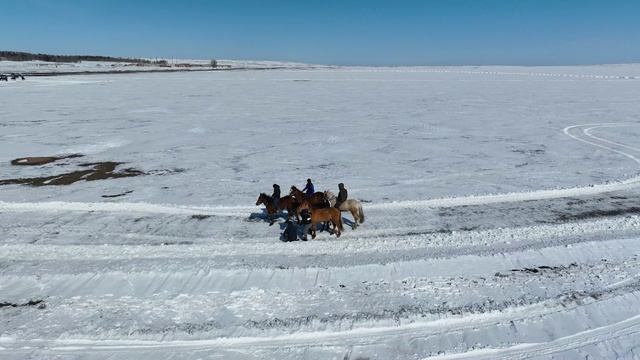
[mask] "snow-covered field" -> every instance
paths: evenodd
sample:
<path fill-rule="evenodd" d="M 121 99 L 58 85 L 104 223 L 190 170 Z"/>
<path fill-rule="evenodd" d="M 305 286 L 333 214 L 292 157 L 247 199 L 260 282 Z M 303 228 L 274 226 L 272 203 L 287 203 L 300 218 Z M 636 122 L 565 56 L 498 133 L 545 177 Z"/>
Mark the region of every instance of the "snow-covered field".
<path fill-rule="evenodd" d="M 146 71 L 170 71 L 178 69 L 186 71 L 208 69 L 210 64 L 210 60 L 170 59 L 164 59 L 168 62 L 167 66 L 160 66 L 156 64 L 147 64 L 138 67 L 136 63 L 116 62 L 92 61 L 69 62 L 67 63 L 61 62 L 29 61 L 0 61 L 0 74 L 7 73 L 25 73 L 40 74 L 45 73 L 49 74 L 62 73 L 88 73 Z M 232 69 L 236 69 L 293 68 L 306 68 L 313 67 L 328 68 L 325 66 L 321 66 L 297 63 L 268 61 L 217 60 L 218 64 L 221 68 Z M 184 67 L 185 63 L 194 67 Z M 149 59 L 153 61 L 158 59 Z"/>
<path fill-rule="evenodd" d="M 0 84 L 0 181 L 58 175 L 87 169 L 86 163 L 123 162 L 116 168 L 141 170 L 147 175 L 46 186 L 0 185 L 0 359 L 389 359 L 640 358 L 640 112 L 640 65 L 542 68 L 508 67 L 370 68 L 44 77 Z M 270 192 L 272 184 L 303 186 L 309 176 L 319 190 L 332 189 L 344 181 L 351 197 L 363 200 L 366 223 L 337 239 L 322 231 L 315 241 L 284 243 L 278 239 L 285 219 L 269 227 L 255 201 L 260 192 Z M 39 166 L 14 166 L 10 160 L 28 156 L 59 156 L 84 154 Z"/>

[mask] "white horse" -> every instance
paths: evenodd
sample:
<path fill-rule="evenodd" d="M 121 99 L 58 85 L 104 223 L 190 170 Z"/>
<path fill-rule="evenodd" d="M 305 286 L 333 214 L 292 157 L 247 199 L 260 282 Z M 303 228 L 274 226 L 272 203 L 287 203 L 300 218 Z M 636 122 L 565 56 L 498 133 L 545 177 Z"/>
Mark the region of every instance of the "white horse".
<path fill-rule="evenodd" d="M 354 219 L 352 227 L 353 229 L 357 228 L 359 223 L 362 224 L 365 220 L 363 209 L 360 201 L 353 199 L 349 199 L 340 204 L 339 211 L 344 212 L 349 211 Z M 336 195 L 327 189 L 325 192 L 325 196 L 329 203 L 331 207 L 335 206 L 337 199 Z"/>

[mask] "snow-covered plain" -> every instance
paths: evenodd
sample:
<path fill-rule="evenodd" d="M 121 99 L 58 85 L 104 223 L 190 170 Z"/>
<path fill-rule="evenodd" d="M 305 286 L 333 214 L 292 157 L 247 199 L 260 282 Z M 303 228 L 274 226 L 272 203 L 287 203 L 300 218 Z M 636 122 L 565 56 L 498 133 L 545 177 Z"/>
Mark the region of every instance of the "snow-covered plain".
<path fill-rule="evenodd" d="M 166 66 L 160 66 L 157 64 L 144 64 L 139 66 L 135 63 L 94 61 L 64 62 L 29 61 L 0 61 L 0 74 L 7 73 L 55 74 L 58 73 L 93 73 L 116 72 L 130 72 L 134 71 L 138 72 L 153 71 L 172 71 L 178 69 L 184 71 L 188 71 L 208 69 L 210 65 L 211 60 L 173 59 L 148 59 L 153 61 L 162 60 L 168 61 Z M 266 61 L 219 60 L 216 60 L 221 69 L 277 69 L 282 68 L 286 69 L 299 68 L 328 68 L 328 66 L 322 66 L 288 62 Z M 183 65 L 189 65 L 192 67 L 186 67 Z"/>
<path fill-rule="evenodd" d="M 365 68 L 45 77 L 0 84 L 0 180 L 46 176 L 82 169 L 81 164 L 115 160 L 149 175 L 52 186 L 0 185 L 0 304 L 0 358 L 125 359 L 387 359 L 640 358 L 640 144 L 640 65 L 540 68 L 511 67 Z M 315 241 L 284 243 L 278 240 L 284 219 L 270 227 L 255 202 L 259 192 L 270 192 L 272 183 L 302 186 L 310 176 L 318 189 L 337 191 L 337 183 L 345 182 L 351 197 L 363 200 L 367 222 L 337 239 L 322 231 Z M 23 156 L 86 155 L 39 166 L 12 166 L 9 161 Z"/>

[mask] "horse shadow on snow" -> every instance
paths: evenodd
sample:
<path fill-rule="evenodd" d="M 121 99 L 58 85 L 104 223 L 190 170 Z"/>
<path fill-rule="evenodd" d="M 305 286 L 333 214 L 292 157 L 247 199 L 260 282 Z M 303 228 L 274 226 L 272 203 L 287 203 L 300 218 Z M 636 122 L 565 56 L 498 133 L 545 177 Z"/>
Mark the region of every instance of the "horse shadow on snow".
<path fill-rule="evenodd" d="M 270 226 L 279 221 L 277 220 L 279 219 L 287 219 L 287 217 L 286 213 L 279 213 L 271 219 L 268 215 L 266 209 L 262 209 L 261 212 L 254 212 L 250 214 L 246 221 L 253 222 L 266 222 L 270 224 Z"/>
<path fill-rule="evenodd" d="M 245 221 L 252 222 L 266 222 L 271 226 L 277 223 L 281 231 L 285 230 L 287 225 L 286 221 L 278 221 L 278 219 L 287 219 L 287 215 L 284 211 L 279 213 L 272 219 L 268 215 L 266 209 L 263 209 L 259 212 L 252 212 Z M 342 217 L 343 225 L 351 227 L 352 230 L 356 224 L 354 221 L 345 217 Z M 319 225 L 317 229 L 318 232 L 323 232 L 327 231 L 332 233 L 329 228 L 325 225 Z"/>

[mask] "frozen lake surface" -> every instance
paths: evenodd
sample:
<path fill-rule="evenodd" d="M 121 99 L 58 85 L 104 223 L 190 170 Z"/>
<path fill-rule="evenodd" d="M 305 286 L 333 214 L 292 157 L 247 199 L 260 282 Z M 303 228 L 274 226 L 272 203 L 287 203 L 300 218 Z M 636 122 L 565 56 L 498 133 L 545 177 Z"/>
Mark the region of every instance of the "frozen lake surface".
<path fill-rule="evenodd" d="M 225 71 L 212 72 L 44 77 L 0 84 L 0 181 L 41 178 L 88 170 L 87 164 L 118 162 L 116 174 L 132 168 L 146 175 L 44 186 L 0 184 L 0 305 L 0 358 L 183 359 L 299 359 L 550 358 L 640 358 L 640 206 L 640 65 L 610 66 L 554 67 L 351 68 L 324 70 Z M 317 189 L 337 191 L 337 183 L 344 182 L 352 198 L 363 200 L 366 222 L 356 230 L 347 229 L 338 240 L 324 231 L 312 242 L 284 243 L 278 240 L 284 219 L 269 227 L 255 201 L 260 192 L 270 193 L 272 184 L 302 187 L 309 176 Z M 84 154 L 38 166 L 11 165 L 13 158 L 67 155 Z"/>

